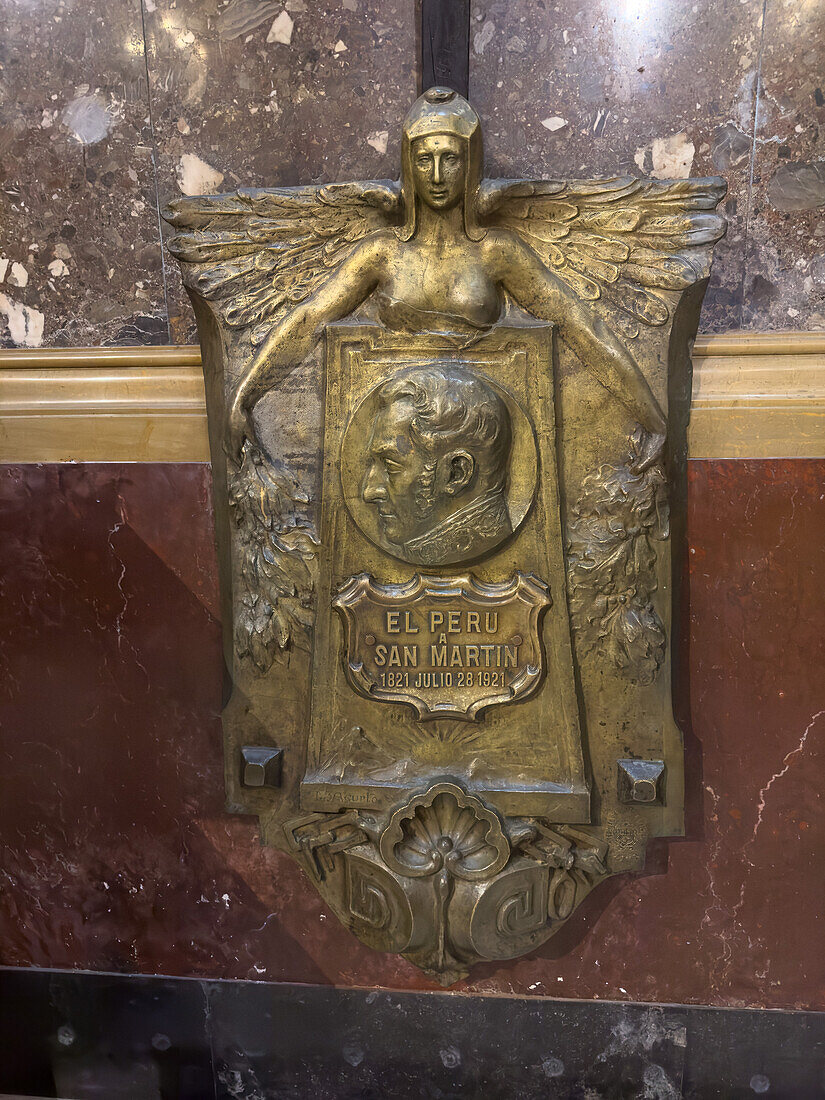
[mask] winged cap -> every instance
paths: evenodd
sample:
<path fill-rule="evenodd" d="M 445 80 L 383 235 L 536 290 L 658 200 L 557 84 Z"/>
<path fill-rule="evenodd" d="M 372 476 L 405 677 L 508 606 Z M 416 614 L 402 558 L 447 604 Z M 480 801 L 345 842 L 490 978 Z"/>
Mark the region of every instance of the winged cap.
<path fill-rule="evenodd" d="M 415 234 L 417 201 L 412 170 L 412 142 L 424 136 L 449 134 L 460 138 L 465 146 L 465 184 L 463 205 L 465 230 L 471 240 L 480 240 L 486 232 L 478 225 L 477 214 L 478 195 L 483 169 L 483 146 L 480 118 L 468 101 L 451 89 L 444 87 L 432 87 L 416 100 L 405 118 L 402 131 L 401 168 L 401 189 L 404 212 L 404 223 L 397 232 L 400 240 L 410 240 Z"/>
<path fill-rule="evenodd" d="M 451 89 L 443 87 L 433 87 L 416 100 L 404 120 L 403 128 L 405 137 L 410 141 L 433 134 L 455 134 L 468 141 L 480 127 L 480 119 L 470 103 Z"/>

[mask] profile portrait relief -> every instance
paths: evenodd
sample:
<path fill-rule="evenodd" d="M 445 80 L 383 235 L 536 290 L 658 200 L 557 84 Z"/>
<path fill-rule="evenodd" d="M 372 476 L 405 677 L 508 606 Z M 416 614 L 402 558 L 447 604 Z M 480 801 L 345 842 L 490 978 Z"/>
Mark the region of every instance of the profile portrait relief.
<path fill-rule="evenodd" d="M 433 566 L 480 556 L 503 542 L 514 530 L 506 499 L 513 439 L 512 417 L 506 403 L 494 387 L 468 369 L 453 364 L 435 363 L 407 370 L 379 387 L 368 438 L 360 494 L 363 503 L 374 512 L 381 544 L 408 561 Z"/>

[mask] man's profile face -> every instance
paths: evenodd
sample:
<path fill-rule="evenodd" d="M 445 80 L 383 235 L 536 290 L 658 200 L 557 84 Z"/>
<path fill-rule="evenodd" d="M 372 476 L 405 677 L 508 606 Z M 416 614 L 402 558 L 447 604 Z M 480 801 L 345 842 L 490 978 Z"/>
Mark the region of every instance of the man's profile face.
<path fill-rule="evenodd" d="M 414 414 L 410 403 L 397 401 L 382 409 L 375 418 L 368 450 L 367 467 L 362 486 L 362 496 L 365 502 L 376 507 L 382 532 L 386 538 L 393 542 L 401 543 L 428 529 L 428 511 L 422 496 L 426 472 L 426 456 L 413 444 L 410 434 L 410 422 Z"/>
<path fill-rule="evenodd" d="M 376 508 L 382 535 L 392 543 L 403 544 L 426 532 L 460 506 L 462 493 L 472 480 L 475 467 L 474 459 L 465 450 L 457 450 L 441 455 L 429 455 L 415 445 L 410 432 L 410 424 L 415 411 L 410 401 L 398 400 L 381 409 L 375 418 L 368 446 L 367 465 L 361 488 L 363 500 Z"/>

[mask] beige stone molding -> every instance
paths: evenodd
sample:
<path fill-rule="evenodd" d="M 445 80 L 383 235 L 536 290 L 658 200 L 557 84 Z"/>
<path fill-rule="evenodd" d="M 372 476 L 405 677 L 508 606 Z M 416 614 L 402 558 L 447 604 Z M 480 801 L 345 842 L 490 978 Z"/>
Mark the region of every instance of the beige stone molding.
<path fill-rule="evenodd" d="M 690 458 L 825 457 L 825 332 L 732 333 L 698 337 L 694 346 L 694 377 L 689 442 Z"/>
<path fill-rule="evenodd" d="M 52 349 L 0 349 L 0 462 L 115 461 L 208 462 L 209 455 L 199 349 L 195 346 Z M 731 333 L 698 337 L 694 349 L 694 386 L 689 442 L 690 458 L 825 457 L 825 332 Z"/>
<path fill-rule="evenodd" d="M 203 379 L 198 346 L 157 347 L 0 350 L 0 462 L 112 461 L 165 462 L 209 461 Z"/>

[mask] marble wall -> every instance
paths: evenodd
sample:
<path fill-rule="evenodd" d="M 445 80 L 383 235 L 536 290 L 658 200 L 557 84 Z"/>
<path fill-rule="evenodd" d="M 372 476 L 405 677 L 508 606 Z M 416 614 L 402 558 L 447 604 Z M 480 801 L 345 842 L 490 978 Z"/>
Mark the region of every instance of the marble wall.
<path fill-rule="evenodd" d="M 176 268 L 161 249 L 160 207 L 175 195 L 257 186 L 397 175 L 400 118 L 416 92 L 415 4 L 405 0 L 89 0 L 0 0 L 0 345 L 47 346 L 194 342 L 194 319 Z"/>
<path fill-rule="evenodd" d="M 408 0 L 42 0 L 0 0 L 0 345 L 49 346 L 186 342 L 194 338 L 193 318 L 175 267 L 163 257 L 159 207 L 178 193 L 397 174 L 399 123 L 416 90 L 416 4 Z M 825 147 L 820 131 L 825 119 L 825 11 L 818 0 L 473 0 L 470 91 L 486 122 L 490 174 L 608 174 L 670 175 L 720 173 L 730 179 L 728 242 L 719 248 L 702 324 L 704 331 L 825 327 Z"/>
<path fill-rule="evenodd" d="M 700 324 L 701 331 L 807 329 L 825 328 L 825 6 L 818 0 L 472 0 L 470 95 L 487 123 L 488 171 L 494 175 L 544 174 L 561 176 L 627 174 L 660 178 L 722 174 L 730 186 L 724 209 L 730 224 L 727 240 L 716 246 L 711 281 Z"/>
<path fill-rule="evenodd" d="M 414 990 L 433 988 L 421 971 L 400 958 L 371 951 L 345 930 L 292 860 L 258 843 L 257 820 L 225 813 L 220 718 L 221 653 L 208 465 L 103 464 L 0 466 L 0 652 L 2 656 L 0 754 L 7 797 L 0 801 L 0 964 Z M 691 462 L 688 513 L 689 578 L 678 715 L 686 734 L 686 837 L 651 844 L 645 874 L 617 877 L 596 890 L 557 936 L 527 958 L 477 967 L 458 991 L 545 997 L 825 1010 L 825 956 L 820 948 L 825 882 L 821 873 L 825 748 L 822 685 L 811 672 L 823 665 L 825 534 L 821 496 L 825 464 L 811 460 Z"/>

